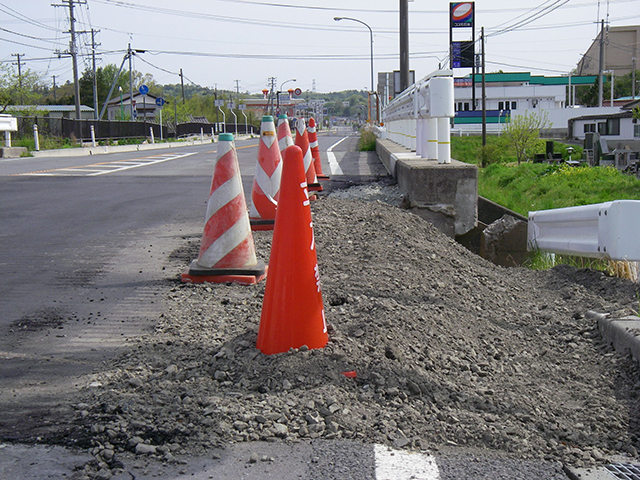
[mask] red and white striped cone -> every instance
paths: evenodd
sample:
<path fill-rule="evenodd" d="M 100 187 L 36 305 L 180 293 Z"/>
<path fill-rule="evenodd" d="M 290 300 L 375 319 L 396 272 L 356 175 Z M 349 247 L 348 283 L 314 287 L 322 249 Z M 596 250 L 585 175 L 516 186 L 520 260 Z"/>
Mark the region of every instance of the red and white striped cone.
<path fill-rule="evenodd" d="M 249 212 L 249 216 L 252 230 L 272 230 L 274 226 L 282 167 L 282 162 L 273 116 L 263 116 L 262 120 L 257 163 L 252 190 L 252 202 Z"/>
<path fill-rule="evenodd" d="M 289 146 L 293 145 L 294 143 L 287 115 L 283 114 L 284 115 L 279 115 L 278 120 L 277 134 L 278 138 L 279 147 L 282 157 L 284 157 L 284 150 Z"/>
<path fill-rule="evenodd" d="M 210 195 L 207 204 L 206 220 L 198 259 L 192 262 L 188 271 L 182 274 L 181 278 L 184 283 L 202 283 L 206 282 L 219 283 L 234 282 L 244 284 L 254 284 L 266 277 L 266 269 L 263 262 L 257 260 L 246 205 L 238 161 L 232 134 L 224 133 L 219 136 L 217 159 L 215 163 Z"/>
<path fill-rule="evenodd" d="M 308 191 L 322 191 L 323 187 L 318 182 L 315 169 L 312 155 L 309 143 L 309 138 L 305 120 L 301 117 L 296 124 L 296 135 L 294 144 L 300 147 L 303 153 L 303 160 L 308 187 Z"/>
<path fill-rule="evenodd" d="M 320 153 L 318 140 L 317 135 L 316 123 L 314 118 L 309 118 L 309 124 L 307 130 L 308 131 L 309 141 L 310 147 L 314 161 L 314 165 L 316 173 L 318 180 L 328 180 L 329 176 L 323 174 L 322 170 Z"/>

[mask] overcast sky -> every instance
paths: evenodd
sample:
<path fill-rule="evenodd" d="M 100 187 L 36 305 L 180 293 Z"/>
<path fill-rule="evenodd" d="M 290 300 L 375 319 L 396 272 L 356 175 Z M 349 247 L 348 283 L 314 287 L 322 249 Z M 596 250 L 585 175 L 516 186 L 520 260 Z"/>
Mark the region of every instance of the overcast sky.
<path fill-rule="evenodd" d="M 258 92 L 266 87 L 269 77 L 277 77 L 277 86 L 294 77 L 284 88 L 297 87 L 322 92 L 370 88 L 370 35 L 366 26 L 352 21 L 333 21 L 336 16 L 357 18 L 372 27 L 374 38 L 374 68 L 376 72 L 399 70 L 399 0 L 87 0 L 75 8 L 76 30 L 98 30 L 98 65 L 120 64 L 129 42 L 133 48 L 148 50 L 134 59 L 134 69 L 151 74 L 160 84 L 179 83 L 179 69 L 183 69 L 185 80 L 204 86 L 235 90 L 237 79 L 241 91 Z M 487 71 L 529 71 L 536 74 L 559 75 L 569 73 L 597 35 L 600 19 L 609 20 L 611 26 L 636 25 L 640 22 L 640 0 L 522 0 L 507 2 L 503 0 L 476 0 L 476 38 L 484 25 L 487 37 L 486 51 Z M 54 52 L 69 49 L 69 7 L 52 7 L 61 0 L 0 0 L 0 62 L 16 62 L 15 54 L 23 54 L 24 67 L 41 74 L 51 83 L 54 74 L 58 84 L 72 79 L 72 65 L 69 57 L 59 58 Z M 449 0 L 416 0 L 409 2 L 410 64 L 419 79 L 435 70 L 448 54 L 449 31 L 448 24 Z M 81 53 L 90 54 L 91 35 L 80 35 Z M 455 29 L 455 40 L 471 39 L 470 29 Z M 90 57 L 81 57 L 79 70 L 90 65 Z M 456 76 L 469 73 L 468 69 L 456 69 Z"/>

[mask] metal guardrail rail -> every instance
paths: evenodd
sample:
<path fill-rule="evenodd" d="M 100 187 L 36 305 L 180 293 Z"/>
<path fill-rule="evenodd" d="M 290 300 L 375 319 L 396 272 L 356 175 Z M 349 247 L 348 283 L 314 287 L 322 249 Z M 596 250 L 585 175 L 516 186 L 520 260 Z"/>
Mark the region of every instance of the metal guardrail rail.
<path fill-rule="evenodd" d="M 528 231 L 528 249 L 585 257 L 600 258 L 623 261 L 640 261 L 640 200 L 618 200 L 605 203 L 540 211 L 529 212 Z"/>
<path fill-rule="evenodd" d="M 381 136 L 412 150 L 422 158 L 436 160 L 440 163 L 450 163 L 451 159 L 450 133 L 450 123 L 455 114 L 454 107 L 454 86 L 452 70 L 439 70 L 425 77 L 410 87 L 397 97 L 384 108 L 382 115 L 384 127 L 381 131 Z"/>

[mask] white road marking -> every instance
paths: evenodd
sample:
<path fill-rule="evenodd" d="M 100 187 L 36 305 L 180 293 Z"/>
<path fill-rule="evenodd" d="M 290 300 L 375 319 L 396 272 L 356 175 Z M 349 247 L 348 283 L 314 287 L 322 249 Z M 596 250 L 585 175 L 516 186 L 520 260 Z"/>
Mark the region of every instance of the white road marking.
<path fill-rule="evenodd" d="M 156 160 L 152 160 L 146 159 L 142 161 L 138 164 L 122 166 L 113 170 L 108 170 L 91 174 L 88 176 L 94 176 L 121 171 L 127 170 L 144 166 L 161 163 L 168 161 L 186 157 L 190 156 L 195 154 L 195 152 L 181 155 L 172 156 L 162 155 Z"/>
<path fill-rule="evenodd" d="M 376 444 L 374 448 L 376 471 L 376 480 L 440 480 L 439 470 L 434 457 L 428 454 L 391 449 L 385 446 Z"/>
<path fill-rule="evenodd" d="M 131 159 L 100 163 L 67 168 L 62 168 L 19 174 L 17 176 L 94 176 L 107 174 L 155 164 L 187 157 L 195 154 L 195 152 L 178 155 L 172 155 L 164 154 L 138 159 Z"/>
<path fill-rule="evenodd" d="M 342 175 L 344 174 L 332 150 L 342 142 L 349 137 L 344 137 L 339 141 L 334 144 L 327 149 L 327 156 L 330 169 L 332 175 Z"/>

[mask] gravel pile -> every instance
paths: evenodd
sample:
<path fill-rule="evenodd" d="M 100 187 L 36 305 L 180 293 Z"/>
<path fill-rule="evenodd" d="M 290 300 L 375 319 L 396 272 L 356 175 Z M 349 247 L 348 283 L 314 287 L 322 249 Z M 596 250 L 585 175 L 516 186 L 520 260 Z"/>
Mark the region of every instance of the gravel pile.
<path fill-rule="evenodd" d="M 625 314 L 638 310 L 635 284 L 594 271 L 560 267 L 544 272 L 499 268 L 472 254 L 420 218 L 381 201 L 400 202 L 396 189 L 378 185 L 364 191 L 333 195 L 313 203 L 312 209 L 326 316 L 331 329 L 328 347 L 266 356 L 255 349 L 265 283 L 250 287 L 234 285 L 184 285 L 177 282 L 165 297 L 165 310 L 155 329 L 126 354 L 107 366 L 81 393 L 81 401 L 75 406 L 79 421 L 85 425 L 100 469 L 116 468 L 118 451 L 130 451 L 171 461 L 185 454 L 198 454 L 232 442 L 313 439 L 354 439 L 405 448 L 430 449 L 460 445 L 508 452 L 524 458 L 542 458 L 580 465 L 599 463 L 614 454 L 638 454 L 638 365 L 602 343 L 593 322 L 584 318 L 587 310 Z M 190 238 L 173 256 L 178 272 L 198 255 L 199 239 Z M 267 260 L 272 232 L 254 232 L 257 253 Z"/>

